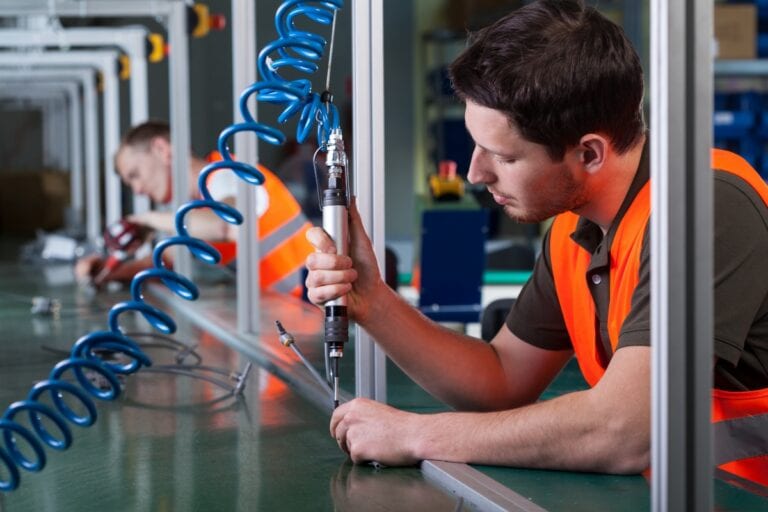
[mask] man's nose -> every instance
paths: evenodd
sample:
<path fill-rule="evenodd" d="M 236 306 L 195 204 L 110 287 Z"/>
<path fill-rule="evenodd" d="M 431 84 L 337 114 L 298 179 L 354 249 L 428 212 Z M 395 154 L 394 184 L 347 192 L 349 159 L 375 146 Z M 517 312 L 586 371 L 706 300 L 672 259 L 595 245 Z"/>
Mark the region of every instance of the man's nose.
<path fill-rule="evenodd" d="M 489 169 L 487 160 L 478 148 L 475 148 L 472 154 L 468 171 L 467 179 L 471 184 L 490 183 L 494 180 L 494 175 Z"/>

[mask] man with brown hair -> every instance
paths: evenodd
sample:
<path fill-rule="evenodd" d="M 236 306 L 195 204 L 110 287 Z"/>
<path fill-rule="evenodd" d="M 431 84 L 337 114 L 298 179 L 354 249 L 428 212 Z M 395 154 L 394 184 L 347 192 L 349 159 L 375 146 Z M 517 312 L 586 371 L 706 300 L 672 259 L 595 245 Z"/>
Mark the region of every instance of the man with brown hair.
<path fill-rule="evenodd" d="M 363 326 L 410 377 L 458 411 L 421 416 L 358 398 L 336 409 L 331 421 L 331 433 L 354 461 L 375 460 L 388 465 L 411 464 L 424 459 L 612 473 L 639 473 L 650 463 L 650 269 L 648 224 L 650 205 L 647 137 L 642 112 L 643 78 L 638 56 L 619 27 L 577 0 L 538 0 L 510 14 L 477 34 L 450 68 L 454 89 L 466 106 L 464 121 L 475 143 L 468 180 L 485 186 L 510 217 L 532 223 L 556 216 L 532 274 L 502 328 L 489 344 L 448 330 L 428 320 L 382 284 L 370 243 L 356 210 L 350 211 L 351 257 L 337 256 L 327 235 L 317 227 L 307 233 L 318 252 L 307 257 L 309 299 L 318 304 L 347 293 L 351 318 Z M 716 198 L 715 301 L 716 305 L 713 418 L 724 422 L 768 412 L 768 273 L 763 262 L 768 246 L 768 188 L 744 160 L 729 152 L 713 151 Z M 574 353 L 590 389 L 539 402 L 539 396 Z M 768 486 L 768 452 L 749 459 L 723 461 L 720 467 Z M 739 444 L 750 439 L 726 438 L 717 442 Z"/>
<path fill-rule="evenodd" d="M 262 166 L 258 168 L 265 176 L 265 183 L 257 188 L 257 214 L 259 219 L 260 253 L 260 278 L 262 288 L 298 295 L 302 292 L 301 276 L 305 257 L 313 250 L 304 236 L 311 225 L 303 213 L 300 206 L 279 178 Z M 115 156 L 116 169 L 124 183 L 136 194 L 149 196 L 156 205 L 167 204 L 171 201 L 172 181 L 172 150 L 169 124 L 162 121 L 148 121 L 133 128 L 126 133 Z M 209 209 L 193 209 L 185 217 L 190 235 L 208 241 L 222 253 L 222 264 L 230 263 L 236 255 L 236 226 L 226 222 Z M 238 177 L 230 170 L 220 169 L 210 175 L 207 184 L 210 193 L 215 200 L 234 206 Z M 140 214 L 129 216 L 129 221 L 151 229 L 166 232 L 175 232 L 175 213 L 170 211 L 151 210 Z M 152 266 L 151 256 L 124 263 L 103 277 L 104 280 L 129 280 L 136 272 Z M 198 198 L 198 174 L 212 161 L 221 158 L 213 154 L 206 159 L 190 154 L 188 198 Z M 75 272 L 80 279 L 99 272 L 103 261 L 101 257 L 94 255 L 77 261 Z M 166 251 L 163 255 L 170 255 L 173 251 Z"/>

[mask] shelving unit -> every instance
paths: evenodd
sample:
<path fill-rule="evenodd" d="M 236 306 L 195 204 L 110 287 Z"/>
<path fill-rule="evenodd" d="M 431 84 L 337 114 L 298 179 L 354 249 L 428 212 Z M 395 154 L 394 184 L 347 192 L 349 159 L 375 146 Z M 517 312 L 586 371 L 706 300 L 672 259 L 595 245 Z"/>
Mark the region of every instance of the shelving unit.
<path fill-rule="evenodd" d="M 768 177 L 768 117 L 763 113 L 765 105 L 768 105 L 768 59 L 746 59 L 742 60 L 717 60 L 712 68 L 715 78 L 715 108 L 713 117 L 714 131 L 714 145 L 719 148 L 731 150 L 739 154 L 749 161 L 763 177 Z"/>

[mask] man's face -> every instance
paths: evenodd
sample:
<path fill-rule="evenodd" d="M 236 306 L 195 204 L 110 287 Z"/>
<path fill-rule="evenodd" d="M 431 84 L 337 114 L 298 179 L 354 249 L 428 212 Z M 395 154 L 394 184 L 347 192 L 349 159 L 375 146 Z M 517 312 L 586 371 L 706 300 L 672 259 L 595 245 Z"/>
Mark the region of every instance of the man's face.
<path fill-rule="evenodd" d="M 156 146 L 168 142 L 158 138 L 151 142 L 146 146 L 125 146 L 118 152 L 116 160 L 117 171 L 126 185 L 130 187 L 135 194 L 148 196 L 156 203 L 169 203 L 171 194 L 170 183 L 170 161 L 164 155 L 163 149 Z"/>
<path fill-rule="evenodd" d="M 551 159 L 544 146 L 525 140 L 502 112 L 467 101 L 465 113 L 466 126 L 475 143 L 468 176 L 470 183 L 483 183 L 509 216 L 521 222 L 539 222 L 562 212 L 579 209 L 587 203 L 586 190 L 582 176 L 576 172 L 572 155 L 568 151 L 562 162 L 556 162 Z"/>

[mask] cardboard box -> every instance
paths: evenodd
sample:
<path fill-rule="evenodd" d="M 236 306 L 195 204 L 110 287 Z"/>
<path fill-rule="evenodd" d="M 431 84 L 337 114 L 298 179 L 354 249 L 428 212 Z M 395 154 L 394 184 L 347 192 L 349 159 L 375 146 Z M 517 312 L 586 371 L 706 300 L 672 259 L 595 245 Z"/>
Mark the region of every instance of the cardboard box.
<path fill-rule="evenodd" d="M 716 57 L 720 59 L 756 59 L 757 37 L 757 10 L 755 4 L 717 4 L 714 10 L 714 30 L 717 50 Z"/>
<path fill-rule="evenodd" d="M 27 236 L 33 236 L 38 229 L 49 231 L 63 227 L 65 211 L 70 202 L 70 178 L 68 173 L 57 171 L 0 171 L 0 233 Z"/>

